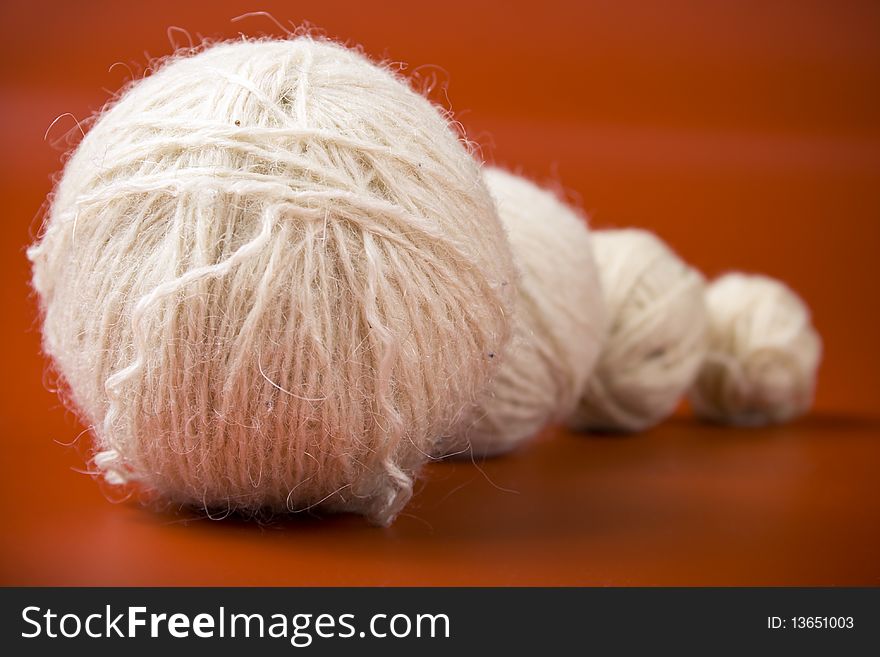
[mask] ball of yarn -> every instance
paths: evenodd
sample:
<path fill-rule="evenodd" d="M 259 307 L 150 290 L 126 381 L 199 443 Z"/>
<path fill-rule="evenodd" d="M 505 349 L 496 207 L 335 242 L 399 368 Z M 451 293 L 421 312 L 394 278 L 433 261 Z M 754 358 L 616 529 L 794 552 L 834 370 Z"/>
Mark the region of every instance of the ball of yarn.
<path fill-rule="evenodd" d="M 704 280 L 700 273 L 685 263 L 656 236 L 642 229 L 593 231 L 593 244 L 609 318 L 609 333 L 598 364 L 570 421 L 571 426 L 580 429 L 610 431 L 640 431 L 655 425 L 671 414 L 693 381 L 706 350 L 706 314 L 704 302 Z"/>
<path fill-rule="evenodd" d="M 553 421 L 563 420 L 571 413 L 596 362 L 605 332 L 605 309 L 586 222 L 553 194 L 520 177 L 498 168 L 485 168 L 484 178 L 496 202 L 499 215 L 507 232 L 519 274 L 513 321 L 513 337 L 488 394 L 484 400 L 474 422 L 444 450 L 466 456 L 490 456 L 509 451 Z"/>
<path fill-rule="evenodd" d="M 98 441 L 94 461 L 110 483 L 136 481 L 174 501 L 209 509 L 296 511 L 316 507 L 362 513 L 379 523 L 389 523 L 411 495 L 413 477 L 440 437 L 454 432 L 488 382 L 508 338 L 514 272 L 508 243 L 476 164 L 442 114 L 394 74 L 353 51 L 327 42 L 301 39 L 227 42 L 166 63 L 158 72 L 131 87 L 100 115 L 65 167 L 40 242 L 29 250 L 44 317 L 44 342 Z"/>
<path fill-rule="evenodd" d="M 709 351 L 689 396 L 693 408 L 699 416 L 713 421 L 738 425 L 760 425 L 787 421 L 805 413 L 812 403 L 821 351 L 821 340 L 811 323 L 809 308 L 794 292 L 781 282 L 765 276 L 733 273 L 719 278 L 708 287 L 706 298 L 709 321 Z"/>

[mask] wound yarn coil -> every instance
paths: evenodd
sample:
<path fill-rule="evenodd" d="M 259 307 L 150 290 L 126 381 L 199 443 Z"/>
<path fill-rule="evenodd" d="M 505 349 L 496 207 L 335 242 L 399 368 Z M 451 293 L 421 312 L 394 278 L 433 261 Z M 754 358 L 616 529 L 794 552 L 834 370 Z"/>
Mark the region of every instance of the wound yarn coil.
<path fill-rule="evenodd" d="M 691 405 L 698 416 L 716 422 L 735 425 L 754 426 L 785 422 L 804 414 L 812 405 L 822 348 L 821 339 L 812 324 L 809 308 L 797 294 L 783 283 L 768 276 L 730 273 L 712 282 L 707 291 L 709 350 L 689 395 Z"/>
<path fill-rule="evenodd" d="M 688 265 L 654 234 L 639 229 L 593 230 L 593 244 L 609 319 L 608 335 L 597 366 L 569 423 L 574 428 L 581 430 L 632 432 L 649 429 L 670 415 L 692 383 L 706 352 L 706 312 L 704 300 L 704 280 L 700 273 Z"/>
<path fill-rule="evenodd" d="M 70 399 L 93 430 L 98 448 L 93 462 L 111 484 L 138 482 L 169 500 L 214 511 L 296 511 L 317 507 L 360 513 L 388 525 L 411 496 L 413 478 L 441 438 L 458 431 L 492 377 L 508 340 L 514 271 L 508 243 L 478 167 L 444 115 L 387 68 L 373 64 L 357 52 L 329 42 L 301 38 L 220 43 L 191 56 L 169 58 L 156 73 L 132 85 L 100 114 L 65 166 L 38 242 L 28 251 L 43 315 L 44 347 L 68 385 Z"/>
<path fill-rule="evenodd" d="M 605 306 L 586 221 L 551 192 L 522 177 L 495 167 L 486 167 L 484 177 L 510 241 L 515 263 L 518 267 L 517 296 L 513 318 L 513 337 L 493 382 L 475 418 L 443 451 L 467 457 L 483 457 L 497 455 L 510 451 L 552 422 L 564 420 L 573 410 L 596 363 L 605 334 Z"/>

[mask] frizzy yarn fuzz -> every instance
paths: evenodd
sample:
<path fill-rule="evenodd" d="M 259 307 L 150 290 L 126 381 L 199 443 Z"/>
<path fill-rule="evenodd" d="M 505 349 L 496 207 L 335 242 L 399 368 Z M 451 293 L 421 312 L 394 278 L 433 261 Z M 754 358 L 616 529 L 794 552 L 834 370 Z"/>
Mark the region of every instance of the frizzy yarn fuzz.
<path fill-rule="evenodd" d="M 41 239 L 29 251 L 44 318 L 44 345 L 69 387 L 69 395 L 95 433 L 98 449 L 93 461 L 111 483 L 135 481 L 172 501 L 213 510 L 300 510 L 315 507 L 362 513 L 381 525 L 390 523 L 411 495 L 413 477 L 441 437 L 456 432 L 490 379 L 508 338 L 514 272 L 508 243 L 478 168 L 441 113 L 390 71 L 339 45 L 305 38 L 221 43 L 189 57 L 173 58 L 103 111 L 68 162 L 55 192 Z"/>
<path fill-rule="evenodd" d="M 821 353 L 821 340 L 811 322 L 809 309 L 800 297 L 783 283 L 767 276 L 731 273 L 712 281 L 706 294 L 709 322 L 709 351 L 688 398 L 697 416 L 716 422 L 737 425 L 762 425 L 788 421 L 805 413 L 812 403 Z"/>
<path fill-rule="evenodd" d="M 655 235 L 643 230 L 594 230 L 593 244 L 609 318 L 609 331 L 599 362 L 569 423 L 574 429 L 627 432 L 645 430 L 657 424 L 671 414 L 692 383 L 706 352 L 706 312 L 704 300 L 704 279 L 700 273 L 688 265 Z"/>
<path fill-rule="evenodd" d="M 519 270 L 512 339 L 495 378 L 475 418 L 443 451 L 467 457 L 485 457 L 510 451 L 551 422 L 563 420 L 571 413 L 596 362 L 605 332 L 605 308 L 593 254 L 590 234 L 585 220 L 550 192 L 521 177 L 493 167 L 484 169 L 484 178 L 497 205 L 499 215 L 508 234 L 515 262 Z"/>

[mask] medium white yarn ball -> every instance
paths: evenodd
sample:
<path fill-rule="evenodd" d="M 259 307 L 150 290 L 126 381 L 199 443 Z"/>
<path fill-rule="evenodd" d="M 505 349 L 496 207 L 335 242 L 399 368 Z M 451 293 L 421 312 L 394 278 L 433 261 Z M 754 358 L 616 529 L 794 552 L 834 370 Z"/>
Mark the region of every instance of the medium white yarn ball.
<path fill-rule="evenodd" d="M 811 323 L 810 310 L 796 293 L 781 282 L 765 276 L 731 273 L 716 280 L 708 287 L 706 299 L 709 316 L 709 351 L 689 396 L 695 412 L 703 418 L 736 425 L 761 425 L 787 421 L 805 413 L 812 403 L 821 352 L 821 339 Z"/>
<path fill-rule="evenodd" d="M 494 167 L 484 169 L 484 178 L 496 202 L 499 215 L 507 232 L 519 272 L 512 338 L 491 388 L 474 422 L 444 450 L 466 456 L 485 457 L 510 451 L 550 422 L 564 420 L 574 408 L 595 365 L 605 333 L 605 308 L 593 253 L 590 233 L 583 218 L 552 194 L 526 179 Z"/>
<path fill-rule="evenodd" d="M 629 432 L 643 430 L 655 425 L 670 415 L 693 381 L 706 349 L 706 312 L 704 302 L 704 279 L 700 273 L 688 265 L 655 235 L 642 229 L 593 231 L 593 243 L 609 318 L 609 333 L 598 364 L 570 421 L 570 425 L 578 429 Z"/>
<path fill-rule="evenodd" d="M 478 167 L 439 111 L 392 73 L 353 51 L 327 42 L 299 39 L 225 42 L 190 57 L 172 59 L 103 112 L 65 167 L 40 242 L 29 251 L 44 316 L 44 342 L 98 440 L 95 463 L 110 483 L 137 481 L 171 500 L 212 510 L 303 510 L 314 506 L 362 513 L 379 523 L 389 523 L 411 495 L 413 477 L 440 437 L 456 432 L 489 380 L 508 337 L 514 272 L 508 243 Z"/>

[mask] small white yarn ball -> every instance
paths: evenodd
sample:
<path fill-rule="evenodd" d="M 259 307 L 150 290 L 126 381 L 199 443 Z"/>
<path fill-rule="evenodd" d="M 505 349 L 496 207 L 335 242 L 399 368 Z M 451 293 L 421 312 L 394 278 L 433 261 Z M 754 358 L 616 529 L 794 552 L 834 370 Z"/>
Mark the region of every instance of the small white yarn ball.
<path fill-rule="evenodd" d="M 151 76 L 135 84 L 101 114 L 63 170 L 40 241 L 29 251 L 44 318 L 44 343 L 98 442 L 94 461 L 110 483 L 139 482 L 170 500 L 211 510 L 304 510 L 315 506 L 364 514 L 377 523 L 389 524 L 411 495 L 413 477 L 442 436 L 455 433 L 488 383 L 508 338 L 514 271 L 508 243 L 478 167 L 441 112 L 386 68 L 375 65 L 356 52 L 325 41 L 300 39 L 226 42 L 189 57 L 173 58 Z"/>
<path fill-rule="evenodd" d="M 585 220 L 553 194 L 524 178 L 495 167 L 486 167 L 484 178 L 496 202 L 499 215 L 507 232 L 519 274 L 513 322 L 513 336 L 489 392 L 473 423 L 444 450 L 464 456 L 486 457 L 510 451 L 551 422 L 564 420 L 574 408 L 595 365 L 605 333 L 605 308 L 592 249 L 592 241 Z"/>
<path fill-rule="evenodd" d="M 701 274 L 687 264 L 656 236 L 644 230 L 625 229 L 593 231 L 593 245 L 609 317 L 609 332 L 597 366 L 569 423 L 572 427 L 583 430 L 634 432 L 652 427 L 670 415 L 693 381 L 706 350 L 706 311 L 704 301 L 704 280 Z"/>
<path fill-rule="evenodd" d="M 709 317 L 709 351 L 689 396 L 695 414 L 708 420 L 736 425 L 763 425 L 788 421 L 807 412 L 812 403 L 821 353 L 821 339 L 812 325 L 809 309 L 796 293 L 782 283 L 767 276 L 732 273 L 719 278 L 708 287 L 706 298 Z"/>

